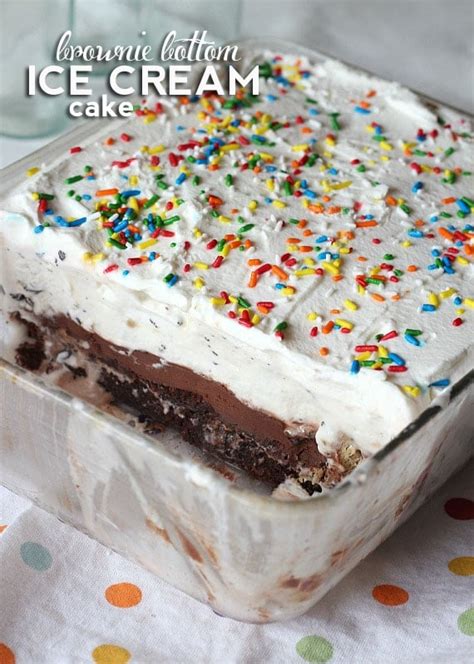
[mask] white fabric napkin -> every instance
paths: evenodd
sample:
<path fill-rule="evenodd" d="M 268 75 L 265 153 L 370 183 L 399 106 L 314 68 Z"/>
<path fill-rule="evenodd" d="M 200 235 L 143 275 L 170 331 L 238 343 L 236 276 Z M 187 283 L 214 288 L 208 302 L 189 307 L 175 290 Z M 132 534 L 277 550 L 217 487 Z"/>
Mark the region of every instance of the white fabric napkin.
<path fill-rule="evenodd" d="M 0 664 L 76 664 L 80 663 L 113 664 L 293 664 L 312 663 L 389 664 L 466 664 L 474 662 L 474 462 L 472 462 L 407 523 L 304 616 L 286 623 L 262 625 L 244 624 L 218 616 L 209 609 L 9 491 L 0 488 L 0 549 L 1 571 L 0 604 Z"/>

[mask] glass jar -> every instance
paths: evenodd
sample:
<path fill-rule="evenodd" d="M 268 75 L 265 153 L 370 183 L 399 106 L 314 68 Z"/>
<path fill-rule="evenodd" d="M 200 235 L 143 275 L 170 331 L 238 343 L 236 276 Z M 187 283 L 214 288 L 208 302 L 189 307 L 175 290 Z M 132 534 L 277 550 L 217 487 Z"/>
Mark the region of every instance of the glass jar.
<path fill-rule="evenodd" d="M 148 24 L 160 42 L 169 31 L 176 30 L 179 37 L 188 37 L 196 30 L 207 30 L 207 39 L 220 44 L 239 37 L 241 26 L 242 0 L 152 0 L 148 5 Z"/>
<path fill-rule="evenodd" d="M 111 49 L 117 45 L 145 45 L 150 41 L 147 37 L 148 19 L 150 12 L 156 4 L 155 0 L 72 0 L 73 8 L 72 15 L 72 44 L 84 46 L 101 46 L 104 50 Z M 103 75 L 116 66 L 118 62 L 93 62 L 92 75 Z"/>
<path fill-rule="evenodd" d="M 21 138 L 34 138 L 47 136 L 59 132 L 66 126 L 68 119 L 66 112 L 67 98 L 50 96 L 38 93 L 34 96 L 26 96 L 26 73 L 28 65 L 36 65 L 38 70 L 54 61 L 56 43 L 60 35 L 70 26 L 71 16 L 71 4 L 70 0 L 1 0 L 0 57 L 0 133 L 6 136 Z"/>
<path fill-rule="evenodd" d="M 207 31 L 206 39 L 219 45 L 240 35 L 242 0 L 73 0 L 73 32 L 72 43 L 82 45 L 100 45 L 105 49 L 112 48 L 116 45 L 152 45 L 151 53 L 155 61 L 159 61 L 162 42 L 167 33 L 174 30 L 179 38 L 188 38 L 196 31 Z M 116 64 L 94 63 L 93 74 L 104 74 Z"/>

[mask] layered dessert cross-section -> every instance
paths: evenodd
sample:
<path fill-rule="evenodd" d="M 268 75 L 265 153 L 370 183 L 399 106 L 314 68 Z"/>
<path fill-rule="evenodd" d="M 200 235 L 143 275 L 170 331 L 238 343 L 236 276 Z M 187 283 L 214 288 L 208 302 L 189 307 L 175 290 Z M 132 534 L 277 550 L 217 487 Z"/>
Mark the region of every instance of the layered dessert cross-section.
<path fill-rule="evenodd" d="M 4 336 L 15 341 L 16 362 L 31 370 L 48 374 L 60 364 L 79 378 L 88 374 L 116 405 L 134 412 L 150 427 L 176 427 L 186 440 L 274 486 L 291 477 L 309 491 L 334 483 L 360 461 L 383 447 L 439 395 L 472 367 L 472 322 L 474 314 L 472 198 L 473 140 L 468 119 L 446 108 L 433 108 L 403 87 L 363 74 L 330 59 L 315 65 L 298 55 L 253 54 L 261 64 L 261 90 L 257 98 L 243 91 L 230 99 L 212 95 L 147 100 L 137 107 L 133 119 L 99 126 L 87 139 L 46 163 L 30 164 L 29 177 L 2 195 L 0 221 L 3 303 L 7 326 L 23 332 Z"/>

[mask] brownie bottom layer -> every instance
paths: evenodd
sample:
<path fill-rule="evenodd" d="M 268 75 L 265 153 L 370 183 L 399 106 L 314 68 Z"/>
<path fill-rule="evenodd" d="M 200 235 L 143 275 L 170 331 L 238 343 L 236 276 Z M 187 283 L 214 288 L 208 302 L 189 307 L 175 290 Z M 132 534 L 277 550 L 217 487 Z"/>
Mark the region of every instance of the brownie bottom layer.
<path fill-rule="evenodd" d="M 137 416 L 150 430 L 171 427 L 177 429 L 182 437 L 191 444 L 275 487 L 289 478 L 295 478 L 309 494 L 320 489 L 320 484 L 333 485 L 359 460 L 360 455 L 352 449 L 341 450 L 342 454 L 330 461 L 318 452 L 313 432 L 299 436 L 282 435 L 281 424 L 258 412 L 253 413 L 253 418 L 268 418 L 268 436 L 256 435 L 254 430 L 246 430 L 232 421 L 232 410 L 220 414 L 203 395 L 191 389 L 181 389 L 170 384 L 169 373 L 155 367 L 151 381 L 149 371 L 144 370 L 143 358 L 113 345 L 69 320 L 43 319 L 39 321 L 26 320 L 16 313 L 16 321 L 25 323 L 28 339 L 17 348 L 16 358 L 19 365 L 30 370 L 50 372 L 57 367 L 58 360 L 74 377 L 81 378 L 93 373 L 94 379 L 117 406 Z M 234 412 L 247 408 L 240 403 L 235 405 Z M 158 364 L 161 358 L 151 356 Z"/>

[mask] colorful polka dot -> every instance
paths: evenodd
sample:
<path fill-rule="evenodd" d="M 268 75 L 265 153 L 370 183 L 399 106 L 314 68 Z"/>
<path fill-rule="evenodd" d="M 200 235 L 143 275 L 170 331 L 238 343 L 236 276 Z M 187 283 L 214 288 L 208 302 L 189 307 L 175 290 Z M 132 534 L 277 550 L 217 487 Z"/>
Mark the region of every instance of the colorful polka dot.
<path fill-rule="evenodd" d="M 111 644 L 104 644 L 95 648 L 92 653 L 92 658 L 96 664 L 127 664 L 132 656 L 126 648 Z"/>
<path fill-rule="evenodd" d="M 331 643 L 321 636 L 313 635 L 302 638 L 296 645 L 296 651 L 299 656 L 306 661 L 317 664 L 323 664 L 331 659 L 333 655 L 333 647 Z"/>
<path fill-rule="evenodd" d="M 8 526 L 4 524 L 0 524 L 0 534 L 4 532 L 4 531 L 7 527 Z"/>
<path fill-rule="evenodd" d="M 20 552 L 24 563 L 37 571 L 44 571 L 49 569 L 52 564 L 52 555 L 45 547 L 38 543 L 34 542 L 26 542 L 21 545 Z"/>
<path fill-rule="evenodd" d="M 462 613 L 458 618 L 457 623 L 459 630 L 464 634 L 468 636 L 474 636 L 474 608 L 470 608 Z"/>
<path fill-rule="evenodd" d="M 16 659 L 14 654 L 12 650 L 4 643 L 0 643 L 0 664 L 15 664 Z"/>
<path fill-rule="evenodd" d="M 109 586 L 105 592 L 105 598 L 113 606 L 121 608 L 129 608 L 138 605 L 142 598 L 142 593 L 139 587 L 131 583 L 124 582 Z"/>
<path fill-rule="evenodd" d="M 464 556 L 452 559 L 448 564 L 448 567 L 451 572 L 459 576 L 470 576 L 474 575 L 474 556 Z"/>
<path fill-rule="evenodd" d="M 409 593 L 404 589 L 398 586 L 389 584 L 382 584 L 374 587 L 372 591 L 372 595 L 376 601 L 387 606 L 398 606 L 406 603 L 409 598 Z"/>
<path fill-rule="evenodd" d="M 458 520 L 470 520 L 474 519 L 474 501 L 463 498 L 452 498 L 445 503 L 444 508 L 447 514 L 452 518 Z"/>

